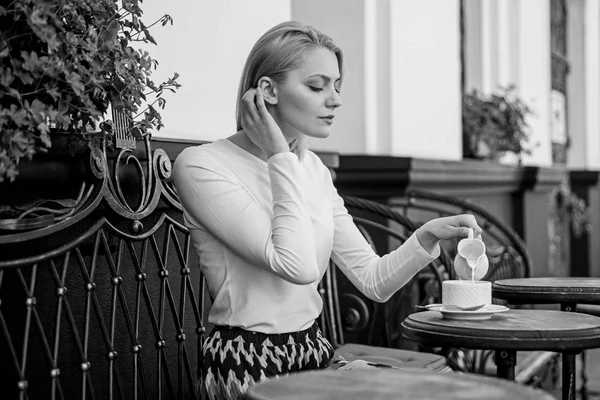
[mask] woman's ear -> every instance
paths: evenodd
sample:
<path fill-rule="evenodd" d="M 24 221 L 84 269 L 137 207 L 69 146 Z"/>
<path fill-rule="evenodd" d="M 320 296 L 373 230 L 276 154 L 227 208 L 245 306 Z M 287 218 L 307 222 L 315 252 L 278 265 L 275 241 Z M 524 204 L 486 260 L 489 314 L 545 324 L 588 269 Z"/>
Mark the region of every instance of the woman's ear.
<path fill-rule="evenodd" d="M 276 85 L 271 78 L 267 77 L 261 77 L 258 82 L 257 87 L 261 90 L 264 99 L 266 103 L 272 105 L 276 105 L 278 102 L 277 90 Z"/>

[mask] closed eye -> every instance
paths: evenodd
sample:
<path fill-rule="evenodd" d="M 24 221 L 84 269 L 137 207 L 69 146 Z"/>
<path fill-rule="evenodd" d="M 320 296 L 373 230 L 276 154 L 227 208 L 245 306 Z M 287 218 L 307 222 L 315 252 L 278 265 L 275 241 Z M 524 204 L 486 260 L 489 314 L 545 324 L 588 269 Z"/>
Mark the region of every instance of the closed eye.
<path fill-rule="evenodd" d="M 316 87 L 312 86 L 309 86 L 312 91 L 319 92 L 323 90 L 323 88 Z"/>

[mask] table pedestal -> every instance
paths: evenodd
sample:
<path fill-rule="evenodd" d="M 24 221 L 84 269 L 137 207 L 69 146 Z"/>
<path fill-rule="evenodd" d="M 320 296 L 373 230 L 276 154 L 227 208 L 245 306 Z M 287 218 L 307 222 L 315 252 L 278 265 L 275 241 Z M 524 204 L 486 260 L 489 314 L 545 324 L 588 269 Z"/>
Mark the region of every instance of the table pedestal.
<path fill-rule="evenodd" d="M 516 351 L 510 350 L 495 350 L 495 361 L 497 368 L 497 376 L 509 380 L 515 380 L 516 355 Z"/>

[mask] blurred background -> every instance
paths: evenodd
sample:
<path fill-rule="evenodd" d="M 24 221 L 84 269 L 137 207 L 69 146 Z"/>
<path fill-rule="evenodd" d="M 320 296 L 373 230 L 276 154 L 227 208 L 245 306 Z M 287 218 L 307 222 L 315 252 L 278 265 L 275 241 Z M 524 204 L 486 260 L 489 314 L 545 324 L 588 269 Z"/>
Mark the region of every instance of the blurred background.
<path fill-rule="evenodd" d="M 312 148 L 343 153 L 383 154 L 458 161 L 473 154 L 463 144 L 464 96 L 475 90 L 484 95 L 504 94 L 522 101 L 532 112 L 525 115 L 531 153 L 499 157 L 505 163 L 518 162 L 519 157 L 524 164 L 546 166 L 565 163 L 570 167 L 591 169 L 600 167 L 600 115 L 597 111 L 600 104 L 600 4 L 593 0 L 426 0 L 417 2 L 405 0 L 268 0 L 191 1 L 180 0 L 167 3 L 151 2 L 144 3 L 146 20 L 153 20 L 168 12 L 173 17 L 174 25 L 152 31 L 159 45 L 150 52 L 161 64 L 156 76 L 179 72 L 182 89 L 170 99 L 164 113 L 165 128 L 157 136 L 211 140 L 228 136 L 235 130 L 234 113 L 237 87 L 244 61 L 257 38 L 268 29 L 281 21 L 293 19 L 309 24 L 330 35 L 345 53 L 345 76 L 342 107 L 330 138 L 312 142 Z"/>
<path fill-rule="evenodd" d="M 342 90 L 343 106 L 338 110 L 331 137 L 309 143 L 314 151 L 339 155 L 338 190 L 387 202 L 407 187 L 422 188 L 468 198 L 500 216 L 523 236 L 533 254 L 536 275 L 600 276 L 600 249 L 591 244 L 600 241 L 600 197 L 597 184 L 600 165 L 600 2 L 593 0 L 344 0 L 265 0 L 193 1 L 180 0 L 169 2 L 144 2 L 146 21 L 156 20 L 166 13 L 172 16 L 175 23 L 152 31 L 159 45 L 148 49 L 160 63 L 155 79 L 164 80 L 175 71 L 180 73 L 178 94 L 167 96 L 167 106 L 162 112 L 165 127 L 152 135 L 165 140 L 206 141 L 227 137 L 235 131 L 235 107 L 237 88 L 243 65 L 252 45 L 265 31 L 281 21 L 293 19 L 313 26 L 331 36 L 345 53 L 345 76 Z M 344 171 L 362 170 L 360 183 Z"/>

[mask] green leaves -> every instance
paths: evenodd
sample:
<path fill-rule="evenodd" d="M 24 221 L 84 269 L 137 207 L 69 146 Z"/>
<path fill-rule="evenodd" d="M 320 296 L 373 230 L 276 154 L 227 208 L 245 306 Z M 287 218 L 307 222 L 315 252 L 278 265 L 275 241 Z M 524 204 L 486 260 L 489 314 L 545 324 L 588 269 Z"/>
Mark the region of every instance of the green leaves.
<path fill-rule="evenodd" d="M 166 101 L 162 96 L 165 90 L 174 91 L 178 88 L 177 75 L 163 83 L 154 83 L 150 76 L 158 63 L 150 55 L 135 48 L 134 42 L 156 43 L 149 30 L 156 24 L 165 25 L 174 21 L 167 14 L 148 26 L 142 20 L 141 2 L 134 0 L 123 0 L 121 9 L 114 0 L 14 0 L 0 6 L 0 140 L 0 181 L 16 177 L 18 161 L 50 146 L 50 137 L 54 128 L 79 134 L 87 140 L 95 135 L 86 133 L 83 127 L 98 126 L 103 119 L 111 117 L 105 114 L 109 106 L 122 109 L 124 115 L 131 116 L 131 125 L 140 138 L 149 131 L 163 127 L 160 115 L 154 105 L 164 108 Z"/>

